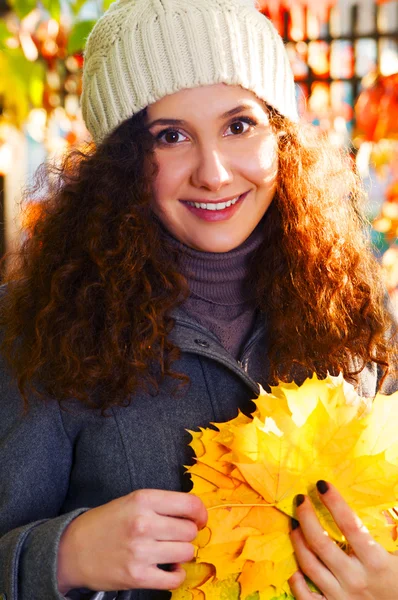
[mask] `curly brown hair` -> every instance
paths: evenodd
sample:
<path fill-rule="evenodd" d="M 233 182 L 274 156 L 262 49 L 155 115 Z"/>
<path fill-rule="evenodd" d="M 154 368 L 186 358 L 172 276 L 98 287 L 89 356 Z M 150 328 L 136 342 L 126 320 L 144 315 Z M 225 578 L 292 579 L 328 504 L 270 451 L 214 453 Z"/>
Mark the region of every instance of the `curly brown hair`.
<path fill-rule="evenodd" d="M 164 377 L 171 377 L 184 385 L 189 382 L 188 376 L 170 369 L 181 353 L 167 338 L 175 323 L 169 310 L 183 302 L 189 294 L 187 280 L 179 273 L 177 252 L 161 233 L 161 225 L 150 207 L 152 183 L 156 175 L 153 137 L 146 128 L 146 110 L 120 125 L 100 146 L 70 151 L 60 166 L 47 163 L 39 167 L 34 186 L 25 193 L 25 200 L 40 196 L 41 216 L 31 226 L 17 253 L 7 256 L 7 291 L 3 296 L 0 320 L 3 333 L 2 351 L 15 375 L 27 410 L 29 392 L 42 393 L 61 402 L 73 397 L 90 408 L 100 408 L 103 415 L 110 406 L 130 404 L 132 393 L 141 388 L 155 394 Z M 378 266 L 370 250 L 366 222 L 361 213 L 362 187 L 346 155 L 335 149 L 311 127 L 293 124 L 268 106 L 273 127 L 278 136 L 279 172 L 276 195 L 264 219 L 265 238 L 252 265 L 253 299 L 267 320 L 270 340 L 271 383 L 288 380 L 297 364 L 307 373 L 341 372 L 355 382 L 360 369 L 353 369 L 353 355 L 364 365 L 373 360 L 387 372 L 395 350 L 386 336 L 392 322 L 384 301 L 385 293 Z"/>

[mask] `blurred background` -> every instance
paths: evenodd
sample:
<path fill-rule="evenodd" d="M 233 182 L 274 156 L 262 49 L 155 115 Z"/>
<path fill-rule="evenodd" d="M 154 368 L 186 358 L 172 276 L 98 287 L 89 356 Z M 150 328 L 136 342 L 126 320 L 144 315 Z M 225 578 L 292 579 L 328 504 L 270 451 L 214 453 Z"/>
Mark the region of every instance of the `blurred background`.
<path fill-rule="evenodd" d="M 375 254 L 382 265 L 386 285 L 398 316 L 398 0 L 260 0 L 260 10 L 275 23 L 286 43 L 297 85 L 297 96 L 302 117 L 328 135 L 334 144 L 349 150 L 354 166 L 362 176 L 368 194 L 367 211 Z M 94 23 L 110 5 L 110 0 L 0 0 L 0 256 L 18 243 L 29 223 L 41 209 L 32 196 L 28 209 L 20 213 L 21 190 L 30 183 L 37 167 L 48 158 L 59 157 L 68 147 L 79 146 L 90 139 L 79 110 L 84 43 Z"/>

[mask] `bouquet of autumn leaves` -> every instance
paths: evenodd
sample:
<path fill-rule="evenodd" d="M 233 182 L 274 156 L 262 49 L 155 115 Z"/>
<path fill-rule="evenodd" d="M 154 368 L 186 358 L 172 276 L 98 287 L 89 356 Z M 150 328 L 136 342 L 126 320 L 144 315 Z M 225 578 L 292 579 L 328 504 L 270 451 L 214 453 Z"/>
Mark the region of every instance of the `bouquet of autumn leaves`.
<path fill-rule="evenodd" d="M 341 375 L 320 380 L 315 375 L 300 387 L 295 384 L 280 384 L 267 393 L 262 388 L 259 396 L 254 402 L 257 408 L 251 417 L 240 414 L 230 422 L 214 424 L 217 429 L 204 429 L 199 432 L 190 432 L 193 438 L 191 444 L 196 456 L 195 464 L 188 469 L 193 481 L 192 492 L 201 498 L 208 510 L 208 523 L 195 539 L 196 555 L 192 562 L 184 565 L 188 575 L 182 586 L 172 594 L 172 600 L 278 600 L 293 598 L 287 580 L 298 569 L 290 540 L 291 518 L 295 515 L 294 500 L 297 494 L 309 494 L 324 530 L 347 552 L 346 541 L 316 494 L 315 482 L 321 479 L 329 481 L 336 486 L 378 543 L 391 553 L 398 550 L 398 489 L 398 392 L 390 396 L 378 395 L 373 399 L 360 398 Z"/>

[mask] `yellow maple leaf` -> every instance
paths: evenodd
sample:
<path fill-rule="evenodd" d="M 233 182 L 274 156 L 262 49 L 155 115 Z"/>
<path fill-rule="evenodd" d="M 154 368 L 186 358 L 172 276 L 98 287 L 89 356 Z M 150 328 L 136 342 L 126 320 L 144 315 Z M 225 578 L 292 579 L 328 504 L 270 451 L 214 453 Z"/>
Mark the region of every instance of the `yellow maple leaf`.
<path fill-rule="evenodd" d="M 208 580 L 214 577 L 215 570 L 213 566 L 209 564 L 191 562 L 184 564 L 184 568 L 187 574 L 186 578 L 182 585 L 178 589 L 173 592 L 173 599 L 176 600 L 204 600 L 204 593 L 198 589 L 202 585 Z"/>
<path fill-rule="evenodd" d="M 275 574 L 275 563 L 269 560 L 247 561 L 238 579 L 241 590 L 241 598 L 245 598 L 260 589 L 261 591 L 261 599 L 266 598 L 274 598 L 284 594 L 285 590 L 290 595 L 290 588 L 286 583 L 287 579 L 298 569 L 297 563 L 293 555 L 291 555 L 279 564 Z M 264 582 L 272 580 L 275 581 L 275 585 L 264 586 Z"/>
<path fill-rule="evenodd" d="M 323 527 L 332 538 L 348 551 L 345 540 L 316 492 L 316 481 L 323 478 L 335 485 L 349 504 L 356 512 L 377 542 L 390 552 L 398 551 L 398 514 L 392 508 L 398 504 L 398 445 L 395 426 L 398 421 L 398 393 L 391 396 L 376 395 L 373 404 L 357 395 L 353 387 L 340 376 L 319 380 L 315 375 L 301 385 L 280 383 L 267 394 L 263 389 L 254 403 L 256 408 L 251 419 L 242 413 L 227 423 L 213 424 L 217 429 L 205 429 L 193 434 L 191 445 L 198 460 L 188 469 L 193 481 L 192 493 L 199 495 L 208 509 L 209 519 L 205 530 L 199 534 L 195 544 L 197 548 L 194 565 L 206 565 L 206 579 L 199 583 L 194 571 L 188 573 L 184 586 L 184 596 L 172 595 L 172 600 L 221 600 L 271 600 L 275 598 L 292 598 L 287 581 L 297 568 L 290 536 L 290 517 L 295 515 L 294 500 L 299 492 L 309 495 Z"/>
<path fill-rule="evenodd" d="M 250 507 L 235 507 L 234 509 L 221 507 L 211 511 L 211 517 L 207 523 L 207 527 L 210 531 L 210 537 L 206 545 L 198 549 L 196 557 L 196 562 L 212 563 L 215 555 L 217 556 L 216 575 L 219 580 L 224 579 L 240 570 L 244 563 L 245 559 L 241 557 L 243 548 L 247 539 L 251 536 L 256 536 L 260 533 L 255 527 L 242 526 L 242 520 L 247 516 L 251 509 Z"/>
<path fill-rule="evenodd" d="M 233 574 L 223 580 L 218 580 L 215 578 L 208 580 L 198 588 L 204 593 L 206 600 L 239 600 L 240 587 L 237 581 L 238 574 Z"/>

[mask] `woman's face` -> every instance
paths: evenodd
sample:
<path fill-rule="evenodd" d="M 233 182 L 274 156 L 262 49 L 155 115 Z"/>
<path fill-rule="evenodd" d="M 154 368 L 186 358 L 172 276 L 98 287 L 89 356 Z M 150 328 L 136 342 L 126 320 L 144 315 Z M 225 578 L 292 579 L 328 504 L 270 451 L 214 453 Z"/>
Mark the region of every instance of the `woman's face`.
<path fill-rule="evenodd" d="M 272 130 L 266 109 L 253 93 L 236 86 L 218 84 L 179 91 L 149 106 L 147 110 L 147 121 L 150 131 L 157 140 L 155 147 L 155 156 L 159 169 L 153 188 L 153 210 L 166 228 L 173 236 L 186 245 L 197 250 L 209 252 L 227 252 L 239 246 L 249 237 L 268 209 L 275 193 L 278 166 L 276 137 Z M 202 205 L 198 208 L 188 203 L 198 203 Z M 232 200 L 234 205 L 223 207 Z"/>

